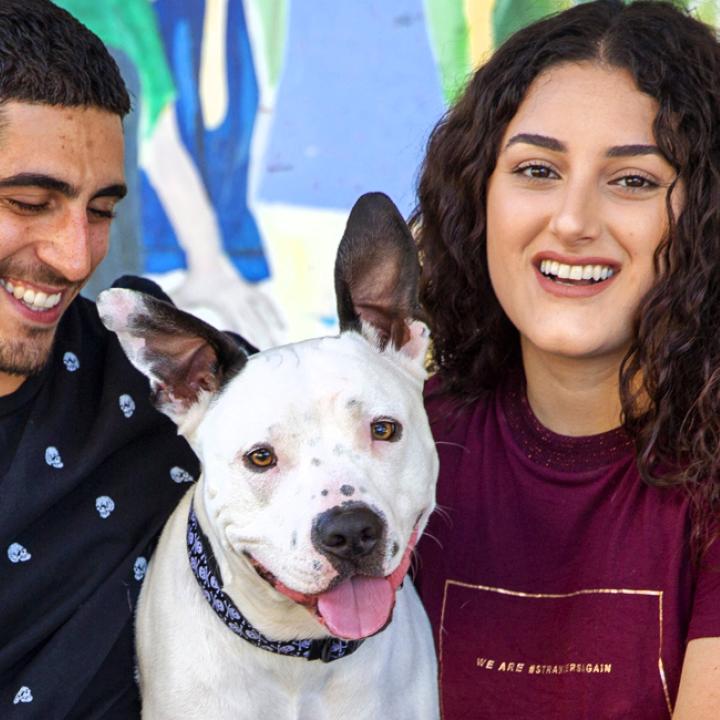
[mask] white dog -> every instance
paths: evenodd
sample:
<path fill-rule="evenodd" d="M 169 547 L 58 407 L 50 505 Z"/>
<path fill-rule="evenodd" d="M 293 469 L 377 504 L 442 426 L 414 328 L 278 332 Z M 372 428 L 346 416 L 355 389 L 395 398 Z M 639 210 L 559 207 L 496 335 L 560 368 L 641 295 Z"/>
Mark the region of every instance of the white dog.
<path fill-rule="evenodd" d="M 173 419 L 199 456 L 204 471 L 167 522 L 146 577 L 138 606 L 137 639 L 143 718 L 151 720 L 384 720 L 433 720 L 438 717 L 435 656 L 429 624 L 411 583 L 405 577 L 413 548 L 433 509 L 438 463 L 422 400 L 427 333 L 424 324 L 414 319 L 419 268 L 414 243 L 399 212 L 385 195 L 371 194 L 362 197 L 352 211 L 336 260 L 336 288 L 342 333 L 338 336 L 311 340 L 246 356 L 228 336 L 156 299 L 124 289 L 103 292 L 98 304 L 103 323 L 117 334 L 130 360 L 151 379 L 156 406 Z"/>

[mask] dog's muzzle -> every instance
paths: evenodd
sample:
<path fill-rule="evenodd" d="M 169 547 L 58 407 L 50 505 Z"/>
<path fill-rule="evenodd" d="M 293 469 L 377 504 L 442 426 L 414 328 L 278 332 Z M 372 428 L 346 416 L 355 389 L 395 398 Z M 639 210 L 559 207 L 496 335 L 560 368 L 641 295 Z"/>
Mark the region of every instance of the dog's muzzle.
<path fill-rule="evenodd" d="M 332 508 L 317 516 L 313 522 L 312 542 L 317 551 L 326 556 L 341 576 L 353 571 L 360 571 L 367 574 L 374 574 L 382 571 L 386 523 L 380 515 L 364 503 L 350 502 Z"/>

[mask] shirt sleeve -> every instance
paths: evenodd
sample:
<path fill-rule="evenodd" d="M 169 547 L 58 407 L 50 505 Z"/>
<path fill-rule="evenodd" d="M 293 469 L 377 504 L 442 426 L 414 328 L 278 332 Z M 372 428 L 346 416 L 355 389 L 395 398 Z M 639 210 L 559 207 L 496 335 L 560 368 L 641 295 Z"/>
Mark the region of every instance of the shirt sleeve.
<path fill-rule="evenodd" d="M 705 637 L 720 637 L 720 536 L 710 546 L 702 560 L 698 574 L 692 615 L 687 637 L 688 642 L 694 639 Z"/>

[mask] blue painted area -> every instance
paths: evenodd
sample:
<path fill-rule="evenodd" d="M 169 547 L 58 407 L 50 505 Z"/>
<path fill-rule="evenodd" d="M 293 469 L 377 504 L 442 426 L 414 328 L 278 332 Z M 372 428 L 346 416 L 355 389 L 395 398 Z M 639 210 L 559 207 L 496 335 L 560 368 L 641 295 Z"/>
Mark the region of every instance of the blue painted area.
<path fill-rule="evenodd" d="M 338 324 L 338 319 L 334 316 L 327 315 L 323 315 L 318 317 L 319 322 L 325 326 L 329 328 L 336 328 Z"/>
<path fill-rule="evenodd" d="M 199 57 L 200 47 L 195 51 L 190 23 L 185 19 L 181 19 L 173 29 L 172 54 L 171 65 L 179 99 L 176 103 L 176 112 L 184 143 L 193 157 L 197 156 L 198 150 L 196 140 L 198 128 L 196 123 L 200 120 L 198 90 L 199 64 L 194 62 Z"/>
<path fill-rule="evenodd" d="M 327 208 L 349 209 L 359 194 L 369 190 L 387 191 L 406 215 L 414 204 L 414 184 L 428 134 L 445 109 L 437 69 L 427 35 L 422 0 L 367 0 L 363 2 L 344 2 L 336 0 L 294 0 L 290 5 L 289 34 L 285 67 L 278 89 L 276 110 L 259 191 L 261 200 Z"/>
<path fill-rule="evenodd" d="M 141 170 L 140 175 L 140 189 L 142 200 L 142 219 L 144 254 L 145 252 L 144 272 L 151 273 L 163 273 L 187 266 L 185 254 L 176 239 L 174 231 L 152 185 L 149 181 L 145 172 Z"/>
<path fill-rule="evenodd" d="M 155 4 L 159 25 L 178 91 L 177 114 L 181 138 L 197 167 L 217 216 L 224 248 L 239 271 L 247 280 L 255 281 L 268 277 L 269 271 L 257 226 L 247 204 L 247 190 L 250 142 L 258 101 L 258 91 L 241 0 L 229 0 L 227 48 L 229 108 L 225 122 L 214 131 L 206 132 L 202 118 L 199 95 L 199 72 L 204 10 L 204 2 L 181 3 L 176 0 L 158 0 Z M 145 269 L 150 272 L 163 272 L 185 266 L 184 257 L 171 226 L 153 190 L 145 177 L 142 185 L 143 201 L 143 235 L 146 248 Z"/>

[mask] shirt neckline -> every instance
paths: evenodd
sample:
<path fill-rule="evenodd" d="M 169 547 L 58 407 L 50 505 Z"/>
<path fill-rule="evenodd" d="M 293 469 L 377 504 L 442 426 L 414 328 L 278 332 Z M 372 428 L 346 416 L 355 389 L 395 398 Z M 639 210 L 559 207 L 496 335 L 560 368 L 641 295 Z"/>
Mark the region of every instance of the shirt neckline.
<path fill-rule="evenodd" d="M 569 436 L 556 433 L 543 426 L 533 412 L 528 401 L 524 374 L 514 374 L 505 381 L 503 390 L 500 394 L 500 409 L 505 418 L 513 438 L 526 457 L 534 463 L 555 470 L 571 472 L 591 471 L 608 466 L 626 458 L 633 453 L 632 441 L 622 426 L 599 434 L 584 436 Z"/>

